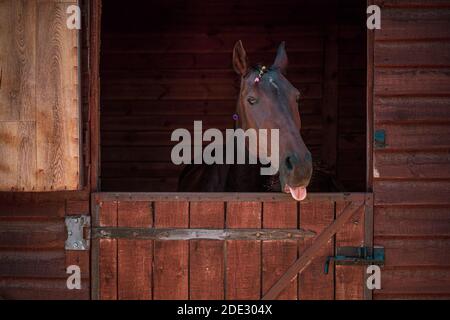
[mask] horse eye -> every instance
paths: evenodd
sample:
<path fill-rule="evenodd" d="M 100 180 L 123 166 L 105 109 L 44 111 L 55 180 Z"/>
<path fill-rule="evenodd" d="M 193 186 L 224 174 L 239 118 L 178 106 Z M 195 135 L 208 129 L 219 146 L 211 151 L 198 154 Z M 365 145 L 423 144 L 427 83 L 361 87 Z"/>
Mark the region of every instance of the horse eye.
<path fill-rule="evenodd" d="M 247 101 L 248 101 L 250 105 L 254 105 L 257 101 L 257 99 L 253 97 L 248 97 Z"/>
<path fill-rule="evenodd" d="M 297 95 L 296 100 L 297 103 L 301 102 L 300 101 L 300 95 Z"/>

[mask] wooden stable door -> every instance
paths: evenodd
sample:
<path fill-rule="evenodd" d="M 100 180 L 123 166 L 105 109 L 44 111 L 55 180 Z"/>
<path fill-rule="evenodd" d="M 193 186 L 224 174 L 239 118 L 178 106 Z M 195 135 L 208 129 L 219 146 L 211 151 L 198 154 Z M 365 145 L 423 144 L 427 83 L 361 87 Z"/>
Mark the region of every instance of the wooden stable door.
<path fill-rule="evenodd" d="M 285 272 L 315 240 L 322 231 L 335 221 L 347 204 L 352 203 L 357 209 L 333 237 L 314 253 L 315 257 L 302 272 L 285 286 L 278 299 L 361 299 L 370 297 L 364 290 L 365 267 L 329 264 L 329 272 L 325 274 L 325 265 L 328 257 L 334 256 L 336 248 L 350 246 L 371 246 L 371 238 L 364 233 L 371 218 L 371 195 L 311 195 L 309 201 L 298 203 L 282 195 L 242 195 L 224 194 L 220 195 L 146 194 L 113 194 L 103 193 L 93 195 L 92 295 L 94 299 L 249 299 L 256 300 L 261 299 Z"/>
<path fill-rule="evenodd" d="M 67 22 L 73 13 L 67 13 L 69 6 L 76 5 L 78 1 L 36 0 L 1 0 L 0 6 L 0 191 L 42 191 L 75 190 L 80 189 L 80 134 L 79 79 L 78 30 L 69 28 Z"/>

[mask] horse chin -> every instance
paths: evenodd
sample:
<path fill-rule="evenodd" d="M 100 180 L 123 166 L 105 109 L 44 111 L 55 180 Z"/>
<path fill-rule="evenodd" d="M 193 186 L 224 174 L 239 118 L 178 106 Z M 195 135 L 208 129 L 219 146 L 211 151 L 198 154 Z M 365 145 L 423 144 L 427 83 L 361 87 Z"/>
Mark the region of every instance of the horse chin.
<path fill-rule="evenodd" d="M 286 184 L 284 188 L 284 192 L 286 193 L 290 193 L 293 198 L 297 201 L 301 201 L 305 200 L 307 196 L 307 192 L 306 187 L 300 187 L 302 186 L 296 187 L 291 187 Z"/>

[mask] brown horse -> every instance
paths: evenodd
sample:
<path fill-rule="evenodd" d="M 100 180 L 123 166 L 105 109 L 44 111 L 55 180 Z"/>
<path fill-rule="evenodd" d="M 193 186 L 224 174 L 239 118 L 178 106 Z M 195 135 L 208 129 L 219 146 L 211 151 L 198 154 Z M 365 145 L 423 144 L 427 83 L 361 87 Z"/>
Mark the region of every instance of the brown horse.
<path fill-rule="evenodd" d="M 280 44 L 273 65 L 269 68 L 260 65 L 256 67 L 249 67 L 247 55 L 240 40 L 234 46 L 233 57 L 233 65 L 235 70 L 241 77 L 240 91 L 237 106 L 238 119 L 235 126 L 244 130 L 253 129 L 279 130 L 279 171 L 277 176 L 262 176 L 259 170 L 262 165 L 228 165 L 224 164 L 202 165 L 187 165 L 181 175 L 179 181 L 179 191 L 192 192 L 220 192 L 224 191 L 239 192 L 279 191 L 289 193 L 297 200 L 303 200 L 306 196 L 306 190 L 312 175 L 312 157 L 300 134 L 301 121 L 298 107 L 300 92 L 285 78 L 288 61 L 284 43 Z M 267 143 L 268 150 L 270 154 L 270 143 Z"/>

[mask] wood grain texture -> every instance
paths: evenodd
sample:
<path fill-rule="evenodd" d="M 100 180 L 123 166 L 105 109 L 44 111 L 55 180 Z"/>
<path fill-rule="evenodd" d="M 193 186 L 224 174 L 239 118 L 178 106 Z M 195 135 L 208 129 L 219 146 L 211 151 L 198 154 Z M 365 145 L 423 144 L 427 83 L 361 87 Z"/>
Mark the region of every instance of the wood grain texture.
<path fill-rule="evenodd" d="M 334 251 L 334 239 L 331 239 L 326 245 L 319 249 L 320 253 L 313 260 L 307 268 L 300 274 L 298 283 L 299 287 L 299 300 L 333 300 L 335 296 L 335 289 L 334 268 L 332 264 L 327 275 L 324 271 L 324 264 L 327 258 L 333 255 Z M 313 231 L 318 235 L 329 225 L 334 221 L 335 211 L 335 207 L 334 202 L 317 201 L 313 203 L 300 203 L 300 226 L 301 228 Z M 309 247 L 315 240 L 315 238 L 311 239 L 306 239 L 299 242 L 299 256 L 301 256 L 305 249 Z"/>
<path fill-rule="evenodd" d="M 189 298 L 195 300 L 224 299 L 224 243 L 221 241 L 196 240 L 190 242 L 190 255 Z M 190 227 L 195 228 L 224 228 L 224 220 L 225 214 L 224 202 L 190 202 Z"/>
<path fill-rule="evenodd" d="M 62 3 L 58 1 L 19 1 L 5 0 L 0 3 L 0 20 L 3 26 L 0 31 L 0 135 L 7 143 L 0 148 L 0 191 L 30 191 L 75 190 L 80 189 L 80 111 L 78 95 L 78 56 L 77 47 L 78 31 L 69 30 L 66 25 L 66 7 L 77 2 Z"/>
<path fill-rule="evenodd" d="M 37 9 L 37 30 L 36 39 L 37 43 L 43 43 L 52 44 L 46 46 L 42 45 L 37 48 L 37 59 L 36 82 L 38 94 L 36 100 L 36 143 L 39 147 L 37 151 L 38 190 L 75 190 L 80 188 L 80 114 L 78 97 L 77 56 L 77 32 L 68 29 L 66 25 L 66 10 L 67 4 L 61 4 L 49 2 L 39 2 Z"/>
<path fill-rule="evenodd" d="M 154 300 L 170 299 L 175 300 L 187 300 L 189 296 L 189 242 L 185 241 L 154 241 Z M 184 228 L 189 227 L 189 202 L 155 202 L 155 228 L 162 228 L 167 227 L 176 228 Z"/>
<path fill-rule="evenodd" d="M 396 238 L 400 239 L 409 238 L 425 238 L 429 239 L 436 238 L 446 238 L 450 236 L 450 222 L 449 207 L 431 206 L 427 206 L 423 207 L 419 206 L 415 207 L 406 206 L 402 207 L 395 207 L 388 205 L 386 206 L 380 206 L 376 207 L 374 212 L 375 230 L 375 237 L 382 240 L 384 237 L 389 238 Z"/>
<path fill-rule="evenodd" d="M 0 149 L 0 172 L 2 179 L 0 189 L 11 191 L 35 191 L 36 185 L 36 147 L 34 138 L 35 132 L 35 121 L 0 121 L 0 136 L 2 139 L 2 145 Z"/>
<path fill-rule="evenodd" d="M 2 299 L 29 300 L 89 300 L 89 285 L 87 280 L 82 280 L 82 290 L 67 290 L 66 281 L 59 279 L 34 279 L 30 282 L 30 278 L 18 278 L 14 279 L 8 278 L 0 278 L 0 295 Z"/>
<path fill-rule="evenodd" d="M 152 274 L 153 252 L 153 241 L 147 240 L 137 240 L 119 239 L 117 241 L 118 251 L 117 255 L 118 263 L 118 300 L 147 300 L 152 298 Z M 151 227 L 153 224 L 153 219 L 152 206 L 151 202 L 118 202 L 118 226 L 123 227 Z"/>
<path fill-rule="evenodd" d="M 296 260 L 298 255 L 298 247 L 296 241 L 265 241 L 262 245 L 262 284 L 263 296 L 272 286 Z M 265 202 L 263 206 L 263 228 L 296 228 L 298 224 L 297 202 L 285 202 L 277 203 Z M 297 278 L 296 276 L 277 298 L 281 300 L 296 300 L 298 296 L 297 292 L 298 288 Z"/>
<path fill-rule="evenodd" d="M 226 241 L 226 292 L 225 299 L 230 300 L 258 300 L 261 295 L 261 241 Z M 262 204 L 258 202 L 228 202 L 226 212 L 226 228 L 261 228 Z"/>
<path fill-rule="evenodd" d="M 94 256 L 93 259 L 98 259 L 98 279 L 92 279 L 98 283 L 97 287 L 98 293 L 93 293 L 101 300 L 117 300 L 118 296 L 118 271 L 117 240 L 113 239 L 102 239 L 100 240 L 94 240 L 98 246 L 98 257 Z M 113 201 L 109 202 L 102 202 L 99 211 L 99 226 L 117 226 L 118 216 L 118 205 L 117 201 Z"/>
<path fill-rule="evenodd" d="M 379 97 L 374 101 L 377 112 L 374 114 L 377 124 L 392 123 L 405 123 L 428 123 L 432 124 L 435 123 L 450 122 L 450 98 L 443 96 L 421 97 L 407 97 Z"/>
<path fill-rule="evenodd" d="M 335 298 L 338 300 L 363 300 L 365 283 L 364 273 L 366 268 L 365 266 L 356 266 L 336 265 L 335 268 L 335 291 Z M 336 243 L 336 248 L 343 247 L 360 247 L 364 246 L 365 219 L 364 212 L 364 207 L 362 207 L 355 212 L 351 218 L 347 221 L 336 235 L 335 239 Z M 347 204 L 344 202 L 338 202 L 336 205 L 336 216 L 339 216 Z"/>
<path fill-rule="evenodd" d="M 35 72 L 36 66 L 36 45 L 35 41 L 36 29 L 36 1 L 9 0 L 0 2 L 0 19 L 2 26 L 0 32 L 0 121 L 34 121 L 36 114 L 36 76 Z"/>

